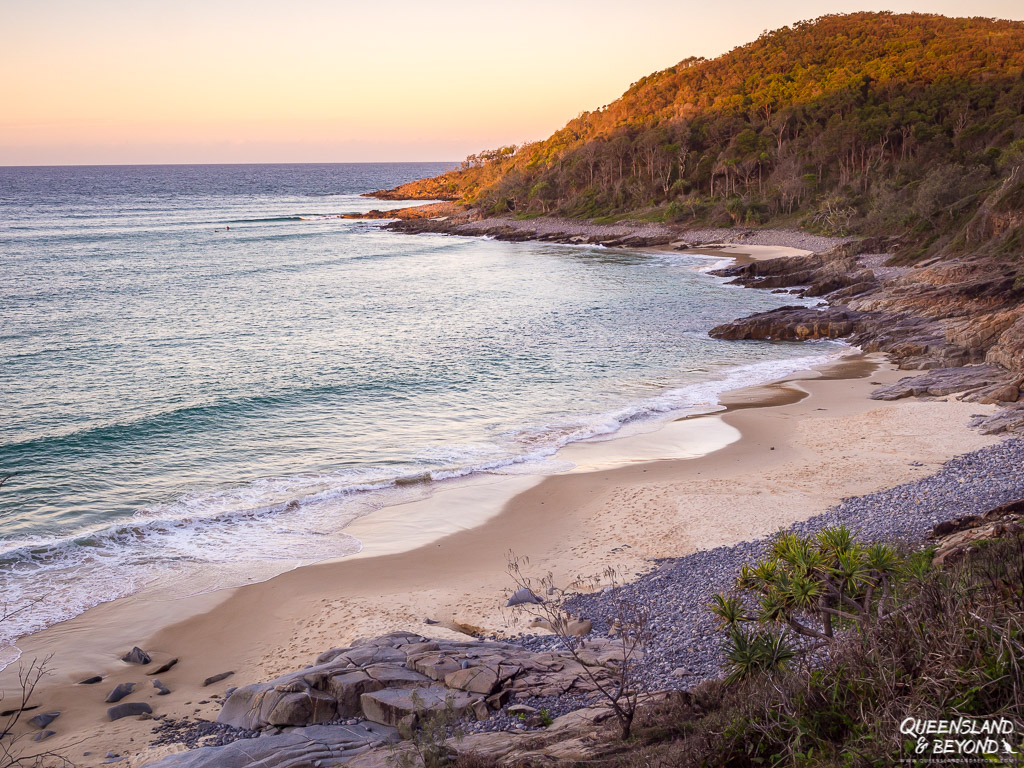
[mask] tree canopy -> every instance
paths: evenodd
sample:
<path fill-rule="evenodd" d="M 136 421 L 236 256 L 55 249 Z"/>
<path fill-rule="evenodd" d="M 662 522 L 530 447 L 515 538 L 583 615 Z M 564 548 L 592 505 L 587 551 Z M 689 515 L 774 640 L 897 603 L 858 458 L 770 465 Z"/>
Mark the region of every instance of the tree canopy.
<path fill-rule="evenodd" d="M 527 215 L 557 214 L 591 218 L 629 215 L 670 221 L 756 224 L 787 217 L 824 231 L 914 232 L 926 241 L 971 218 L 983 201 L 1024 163 L 1024 23 L 983 18 L 952 18 L 922 14 L 859 13 L 826 16 L 779 29 L 713 60 L 691 58 L 641 79 L 612 104 L 576 117 L 546 140 L 477 154 L 453 172 L 395 190 L 410 197 L 456 198 L 492 213 Z"/>

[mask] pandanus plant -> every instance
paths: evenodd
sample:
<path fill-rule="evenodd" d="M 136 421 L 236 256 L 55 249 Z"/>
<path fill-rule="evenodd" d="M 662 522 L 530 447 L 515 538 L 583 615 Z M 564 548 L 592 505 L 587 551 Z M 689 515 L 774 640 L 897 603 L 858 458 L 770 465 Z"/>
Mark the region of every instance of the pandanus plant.
<path fill-rule="evenodd" d="M 835 642 L 837 630 L 854 628 L 864 632 L 872 621 L 887 616 L 893 609 L 893 584 L 909 566 L 918 567 L 917 558 L 906 559 L 890 545 L 878 543 L 866 545 L 856 542 L 852 533 L 845 525 L 823 529 L 816 535 L 803 537 L 787 532 L 779 534 L 764 557 L 753 563 L 742 565 L 733 594 L 715 594 L 711 608 L 729 634 L 726 651 L 732 671 L 729 678 L 738 679 L 758 671 L 785 666 L 798 652 L 790 637 L 794 634 L 817 641 L 804 646 L 805 651 Z M 752 631 L 745 628 L 746 623 L 758 625 L 759 629 Z"/>

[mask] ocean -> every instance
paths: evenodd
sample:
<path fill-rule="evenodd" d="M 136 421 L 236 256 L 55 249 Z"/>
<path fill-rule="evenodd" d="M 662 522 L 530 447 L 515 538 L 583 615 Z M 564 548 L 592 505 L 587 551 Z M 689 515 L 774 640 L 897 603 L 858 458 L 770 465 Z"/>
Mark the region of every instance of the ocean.
<path fill-rule="evenodd" d="M 449 164 L 374 164 L 0 168 L 0 477 L 12 475 L 0 488 L 0 601 L 16 613 L 0 624 L 0 647 L 97 604 L 155 585 L 186 592 L 239 585 L 312 562 L 359 552 L 360 544 L 345 528 L 359 516 L 480 474 L 551 473 L 570 468 L 557 451 L 571 442 L 613 438 L 625 425 L 646 430 L 682 414 L 712 409 L 724 389 L 767 381 L 837 354 L 838 343 L 716 342 L 706 332 L 717 323 L 794 301 L 793 297 L 743 289 L 706 274 L 719 260 L 705 256 L 391 233 L 379 221 L 337 219 L 337 214 L 406 205 L 363 198 L 359 194 L 438 173 Z"/>

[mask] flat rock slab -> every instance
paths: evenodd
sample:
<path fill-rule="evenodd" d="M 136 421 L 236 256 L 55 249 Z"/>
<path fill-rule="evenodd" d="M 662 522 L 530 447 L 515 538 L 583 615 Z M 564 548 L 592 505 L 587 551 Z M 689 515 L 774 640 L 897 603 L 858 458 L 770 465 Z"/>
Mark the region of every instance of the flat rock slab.
<path fill-rule="evenodd" d="M 387 689 L 370 693 L 366 693 L 361 696 L 361 707 L 365 717 L 374 722 L 396 727 L 403 718 L 409 715 L 429 715 L 445 711 L 450 702 L 455 717 L 462 717 L 480 697 L 473 696 L 461 691 L 456 691 L 440 686 L 431 687 L 412 689 Z"/>
<path fill-rule="evenodd" d="M 998 366 L 990 365 L 979 365 L 951 368 L 934 369 L 925 374 L 903 379 L 887 386 L 874 390 L 870 397 L 876 400 L 893 400 L 913 396 L 926 396 L 940 397 L 959 392 L 975 390 L 1010 378 L 1009 374 Z"/>
<path fill-rule="evenodd" d="M 327 726 L 321 725 L 304 728 L 272 736 L 240 740 L 221 747 L 208 747 L 168 756 L 154 763 L 147 764 L 144 768 L 293 768 L 313 765 L 318 761 L 332 760 L 343 763 L 348 759 L 392 738 L 394 734 L 393 730 L 378 726 L 368 728 L 360 726 Z"/>

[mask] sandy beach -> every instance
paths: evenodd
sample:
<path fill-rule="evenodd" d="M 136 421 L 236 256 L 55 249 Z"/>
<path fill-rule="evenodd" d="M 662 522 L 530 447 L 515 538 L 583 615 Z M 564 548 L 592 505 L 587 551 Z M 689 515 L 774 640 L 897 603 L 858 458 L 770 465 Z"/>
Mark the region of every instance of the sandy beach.
<path fill-rule="evenodd" d="M 41 711 L 61 711 L 57 733 L 46 745 L 88 765 L 100 764 L 108 751 L 131 756 L 122 765 L 137 766 L 178 747 L 147 748 L 152 722 L 131 718 L 107 723 L 103 698 L 118 682 L 140 683 L 131 700 L 148 700 L 157 714 L 216 716 L 220 703 L 211 697 L 231 686 L 263 680 L 311 662 L 319 652 L 363 636 L 402 629 L 439 637 L 459 637 L 458 628 L 490 634 L 514 630 L 501 609 L 510 581 L 505 571 L 508 552 L 529 558 L 532 573 L 552 571 L 562 584 L 612 567 L 627 575 L 648 571 L 652 559 L 764 536 L 789 523 L 812 516 L 847 496 L 872 492 L 927 474 L 948 458 L 996 442 L 966 427 L 968 416 L 990 408 L 951 400 L 869 401 L 870 390 L 903 377 L 879 356 L 850 355 L 842 361 L 768 385 L 733 391 L 722 398 L 726 411 L 676 421 L 653 433 L 570 447 L 564 453 L 579 469 L 545 478 L 503 478 L 438 493 L 426 501 L 385 509 L 350 526 L 365 548 L 358 557 L 302 568 L 252 586 L 174 601 L 145 594 L 105 604 L 20 642 L 24 660 L 53 654 L 52 672 L 37 692 Z M 136 643 L 151 653 L 155 664 L 174 657 L 180 662 L 160 678 L 173 692 L 158 699 L 143 669 L 117 660 Z M 203 679 L 229 670 L 233 676 L 203 689 Z M 104 682 L 90 687 L 73 683 L 92 674 L 103 674 Z M 16 664 L 3 673 L 9 687 Z"/>

